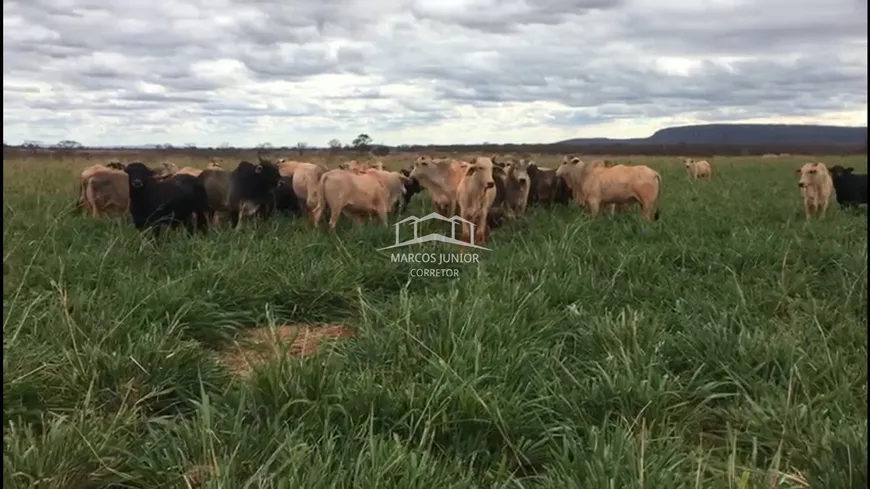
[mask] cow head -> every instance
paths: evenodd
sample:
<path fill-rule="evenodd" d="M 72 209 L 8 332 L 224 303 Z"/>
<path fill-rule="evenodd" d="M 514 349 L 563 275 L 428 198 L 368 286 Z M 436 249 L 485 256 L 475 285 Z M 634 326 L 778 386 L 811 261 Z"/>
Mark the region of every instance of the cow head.
<path fill-rule="evenodd" d="M 495 187 L 494 174 L 493 176 L 494 166 L 491 159 L 482 157 L 479 157 L 467 167 L 465 174 L 465 178 L 471 180 L 475 186 L 479 186 L 487 190 Z"/>
<path fill-rule="evenodd" d="M 800 176 L 798 184 L 799 188 L 805 188 L 814 184 L 822 183 L 823 175 L 827 173 L 827 169 L 823 162 L 806 162 L 801 168 L 796 170 L 795 173 Z"/>
<path fill-rule="evenodd" d="M 575 156 L 565 156 L 556 171 L 556 176 L 562 176 L 573 169 L 578 167 L 583 164 L 582 160 Z"/>
<path fill-rule="evenodd" d="M 833 179 L 840 179 L 853 172 L 855 168 L 851 167 L 845 168 L 839 165 L 835 165 L 830 168 L 829 172 Z"/>
<path fill-rule="evenodd" d="M 506 170 L 509 176 L 517 182 L 521 187 L 527 185 L 530 179 L 529 174 L 529 161 L 524 159 L 520 159 L 516 160 L 513 160 L 506 165 Z"/>
<path fill-rule="evenodd" d="M 153 171 L 141 162 L 136 162 L 128 164 L 124 169 L 124 172 L 128 175 L 128 179 L 130 187 L 136 189 L 140 189 L 144 187 L 146 183 L 153 179 L 155 175 Z"/>
<path fill-rule="evenodd" d="M 125 165 L 122 163 L 118 161 L 111 161 L 106 165 L 108 169 L 109 168 L 123 171 L 125 169 Z"/>

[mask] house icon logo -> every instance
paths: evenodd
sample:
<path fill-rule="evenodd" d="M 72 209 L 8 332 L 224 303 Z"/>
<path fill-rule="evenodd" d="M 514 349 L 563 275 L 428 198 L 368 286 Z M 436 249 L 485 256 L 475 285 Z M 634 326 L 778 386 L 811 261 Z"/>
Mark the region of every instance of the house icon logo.
<path fill-rule="evenodd" d="M 378 251 L 388 250 L 407 246 L 417 244 L 434 241 L 490 251 L 490 249 L 480 246 L 474 244 L 475 226 L 473 223 L 458 216 L 447 218 L 437 213 L 433 212 L 421 218 L 410 216 L 400 221 L 395 224 L 396 238 L 396 242 L 394 245 L 378 249 Z M 433 233 L 420 237 L 418 234 L 418 224 L 432 219 L 437 219 L 451 224 L 451 234 L 449 237 L 437 233 Z M 456 239 L 455 235 L 457 225 L 461 225 L 464 223 L 470 227 L 470 241 L 468 242 Z M 405 241 L 400 241 L 400 229 L 401 225 L 410 221 L 413 225 L 413 238 Z"/>

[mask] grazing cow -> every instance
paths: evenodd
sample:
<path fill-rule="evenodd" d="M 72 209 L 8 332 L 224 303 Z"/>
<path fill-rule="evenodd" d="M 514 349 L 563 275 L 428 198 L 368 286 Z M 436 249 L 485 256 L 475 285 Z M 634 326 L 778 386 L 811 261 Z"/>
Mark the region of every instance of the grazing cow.
<path fill-rule="evenodd" d="M 129 194 L 127 174 L 122 170 L 105 167 L 101 165 L 95 165 L 85 169 L 82 173 L 80 183 L 80 194 L 77 208 L 89 212 L 93 218 L 101 218 L 104 212 L 126 213 L 129 205 Z"/>
<path fill-rule="evenodd" d="M 413 196 L 422 192 L 423 189 L 418 180 L 410 176 L 412 170 L 403 169 L 399 172 L 407 178 L 407 179 L 404 185 L 405 190 L 401 207 L 398 212 L 403 214 L 406 210 Z"/>
<path fill-rule="evenodd" d="M 689 178 L 693 180 L 704 179 L 711 179 L 712 175 L 712 171 L 710 163 L 705 160 L 701 160 L 699 161 L 688 158 L 684 160 L 685 167 Z"/>
<path fill-rule="evenodd" d="M 506 219 L 512 219 L 518 217 L 525 211 L 530 191 L 530 178 L 528 173 L 529 161 L 522 159 L 512 159 L 505 162 L 499 162 L 495 168 L 493 174 L 497 189 L 496 200 L 492 207 L 503 208 Z"/>
<path fill-rule="evenodd" d="M 325 172 L 321 177 L 319 186 L 314 189 L 310 201 L 314 203 L 312 222 L 315 227 L 319 225 L 320 219 L 327 206 L 330 210 L 329 231 L 334 233 L 339 219 L 342 214 L 352 219 L 358 224 L 363 225 L 366 217 L 375 215 L 385 228 L 388 224 L 387 218 L 390 207 L 389 203 L 390 193 L 377 176 L 368 172 L 359 172 L 337 169 Z"/>
<path fill-rule="evenodd" d="M 868 178 L 867 174 L 855 174 L 852 167 L 845 168 L 839 165 L 835 165 L 830 169 L 830 173 L 835 193 L 836 199 L 841 208 L 845 210 L 856 208 L 860 204 L 868 204 L 867 194 Z"/>
<path fill-rule="evenodd" d="M 598 160 L 587 164 L 576 158 L 563 161 L 556 173 L 566 176 L 566 180 L 579 204 L 588 208 L 593 219 L 599 215 L 601 204 L 617 204 L 624 210 L 632 203 L 636 202 L 640 204 L 643 216 L 650 221 L 659 219 L 660 214 L 656 207 L 661 187 L 661 176 L 651 168 L 642 165 L 636 166 L 616 165 L 608 168 L 604 161 Z M 615 206 L 611 205 L 611 213 L 615 211 Z"/>
<path fill-rule="evenodd" d="M 136 228 L 141 231 L 150 228 L 157 239 L 163 227 L 170 226 L 173 230 L 183 223 L 189 233 L 193 233 L 194 227 L 205 233 L 207 229 L 206 213 L 208 204 L 205 191 L 198 179 L 189 175 L 177 175 L 162 179 L 156 178 L 155 172 L 141 163 L 130 163 L 124 170 L 129 179 L 130 211 Z"/>
<path fill-rule="evenodd" d="M 437 160 L 427 156 L 419 156 L 416 161 L 409 176 L 417 180 L 421 186 L 427 190 L 435 206 L 436 212 L 446 217 L 450 217 L 456 214 L 456 198 L 458 187 L 470 165 L 466 161 L 441 159 Z"/>
<path fill-rule="evenodd" d="M 554 203 L 563 205 L 569 202 L 571 195 L 570 190 L 562 176 L 557 175 L 555 170 L 547 169 L 539 167 L 532 161 L 527 170 L 530 181 L 530 189 L 528 197 L 528 205 L 534 205 L 540 203 L 545 205 L 549 205 Z"/>
<path fill-rule="evenodd" d="M 264 219 L 268 218 L 274 208 L 270 203 L 274 200 L 273 190 L 279 185 L 281 176 L 278 166 L 258 155 L 260 162 L 255 165 L 246 161 L 240 162 L 237 168 L 230 173 L 230 180 L 227 204 L 230 217 L 231 226 L 236 229 L 240 229 L 243 217 L 258 214 Z"/>
<path fill-rule="evenodd" d="M 474 242 L 479 245 L 485 244 L 489 236 L 489 228 L 490 212 L 496 197 L 496 185 L 493 175 L 494 164 L 490 158 L 478 157 L 468 167 L 458 187 L 456 201 L 459 208 L 459 214 L 461 218 L 474 224 Z M 463 222 L 462 226 L 461 239 L 471 241 L 471 226 Z"/>
<path fill-rule="evenodd" d="M 818 162 L 807 162 L 801 168 L 796 170 L 795 173 L 800 176 L 798 184 L 803 200 L 806 220 L 810 220 L 813 214 L 816 214 L 819 218 L 823 218 L 829 205 L 830 196 L 833 191 L 833 181 L 824 163 Z"/>

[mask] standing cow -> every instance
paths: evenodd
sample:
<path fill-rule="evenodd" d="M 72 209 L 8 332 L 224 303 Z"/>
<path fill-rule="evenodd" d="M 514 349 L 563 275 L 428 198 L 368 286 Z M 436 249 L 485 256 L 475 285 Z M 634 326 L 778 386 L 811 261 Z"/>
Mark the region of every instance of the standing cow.
<path fill-rule="evenodd" d="M 489 236 L 489 230 L 488 221 L 492 207 L 496 197 L 495 181 L 493 175 L 494 164 L 490 158 L 478 157 L 468 167 L 457 189 L 457 203 L 460 217 L 474 225 L 474 242 L 480 245 L 485 244 Z M 462 224 L 461 239 L 471 242 L 472 237 L 471 226 L 463 222 Z"/>
<path fill-rule="evenodd" d="M 607 167 L 605 161 L 594 161 L 587 164 L 578 158 L 572 158 L 564 161 L 557 170 L 557 174 L 564 176 L 578 204 L 588 208 L 593 219 L 599 215 L 601 205 L 611 204 L 611 213 L 615 212 L 615 205 L 625 209 L 629 205 L 636 202 L 641 206 L 643 216 L 650 221 L 659 219 L 660 213 L 656 206 L 661 186 L 661 177 L 657 172 L 646 166 L 634 166 L 618 165 Z"/>
<path fill-rule="evenodd" d="M 867 174 L 855 174 L 852 167 L 845 168 L 839 165 L 835 165 L 830 169 L 830 173 L 837 201 L 841 208 L 845 210 L 856 208 L 860 204 L 868 204 L 868 199 L 867 194 L 868 178 Z"/>
<path fill-rule="evenodd" d="M 807 162 L 801 168 L 796 170 L 795 173 L 800 176 L 798 184 L 803 201 L 806 220 L 810 220 L 814 213 L 819 219 L 824 217 L 828 207 L 831 194 L 833 191 L 833 184 L 832 179 L 824 163 L 818 162 Z"/>
<path fill-rule="evenodd" d="M 704 179 L 710 180 L 712 177 L 712 171 L 710 163 L 705 160 L 698 161 L 686 158 L 684 161 L 685 166 L 689 179 L 693 180 Z"/>

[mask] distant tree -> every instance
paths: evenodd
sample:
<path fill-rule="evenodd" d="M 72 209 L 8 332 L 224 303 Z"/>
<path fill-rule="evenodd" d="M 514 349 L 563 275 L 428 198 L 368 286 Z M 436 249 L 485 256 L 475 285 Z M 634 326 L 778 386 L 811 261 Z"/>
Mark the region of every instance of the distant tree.
<path fill-rule="evenodd" d="M 258 145 L 257 144 L 257 149 L 272 149 L 273 147 L 274 146 L 270 143 L 268 142 L 264 142 Z"/>
<path fill-rule="evenodd" d="M 197 147 L 195 143 L 185 143 L 184 147 L 187 149 L 196 149 Z"/>
<path fill-rule="evenodd" d="M 78 149 L 84 147 L 81 143 L 71 140 L 63 140 L 54 145 L 58 148 L 63 149 Z"/>
<path fill-rule="evenodd" d="M 357 136 L 351 143 L 352 147 L 356 149 L 360 152 L 365 152 L 369 150 L 372 142 L 372 138 L 368 135 L 364 133 Z"/>
<path fill-rule="evenodd" d="M 36 148 L 40 148 L 43 144 L 39 141 L 33 140 L 27 140 L 23 142 L 22 147 L 30 149 Z"/>
<path fill-rule="evenodd" d="M 296 146 L 299 156 L 302 156 L 308 145 L 306 142 L 297 142 Z"/>
<path fill-rule="evenodd" d="M 338 139 L 334 138 L 328 142 L 328 145 L 330 149 L 333 153 L 340 151 L 342 147 L 342 144 Z"/>
<path fill-rule="evenodd" d="M 219 145 L 219 149 L 229 149 L 230 147 L 230 143 L 228 142 L 223 142 Z"/>

